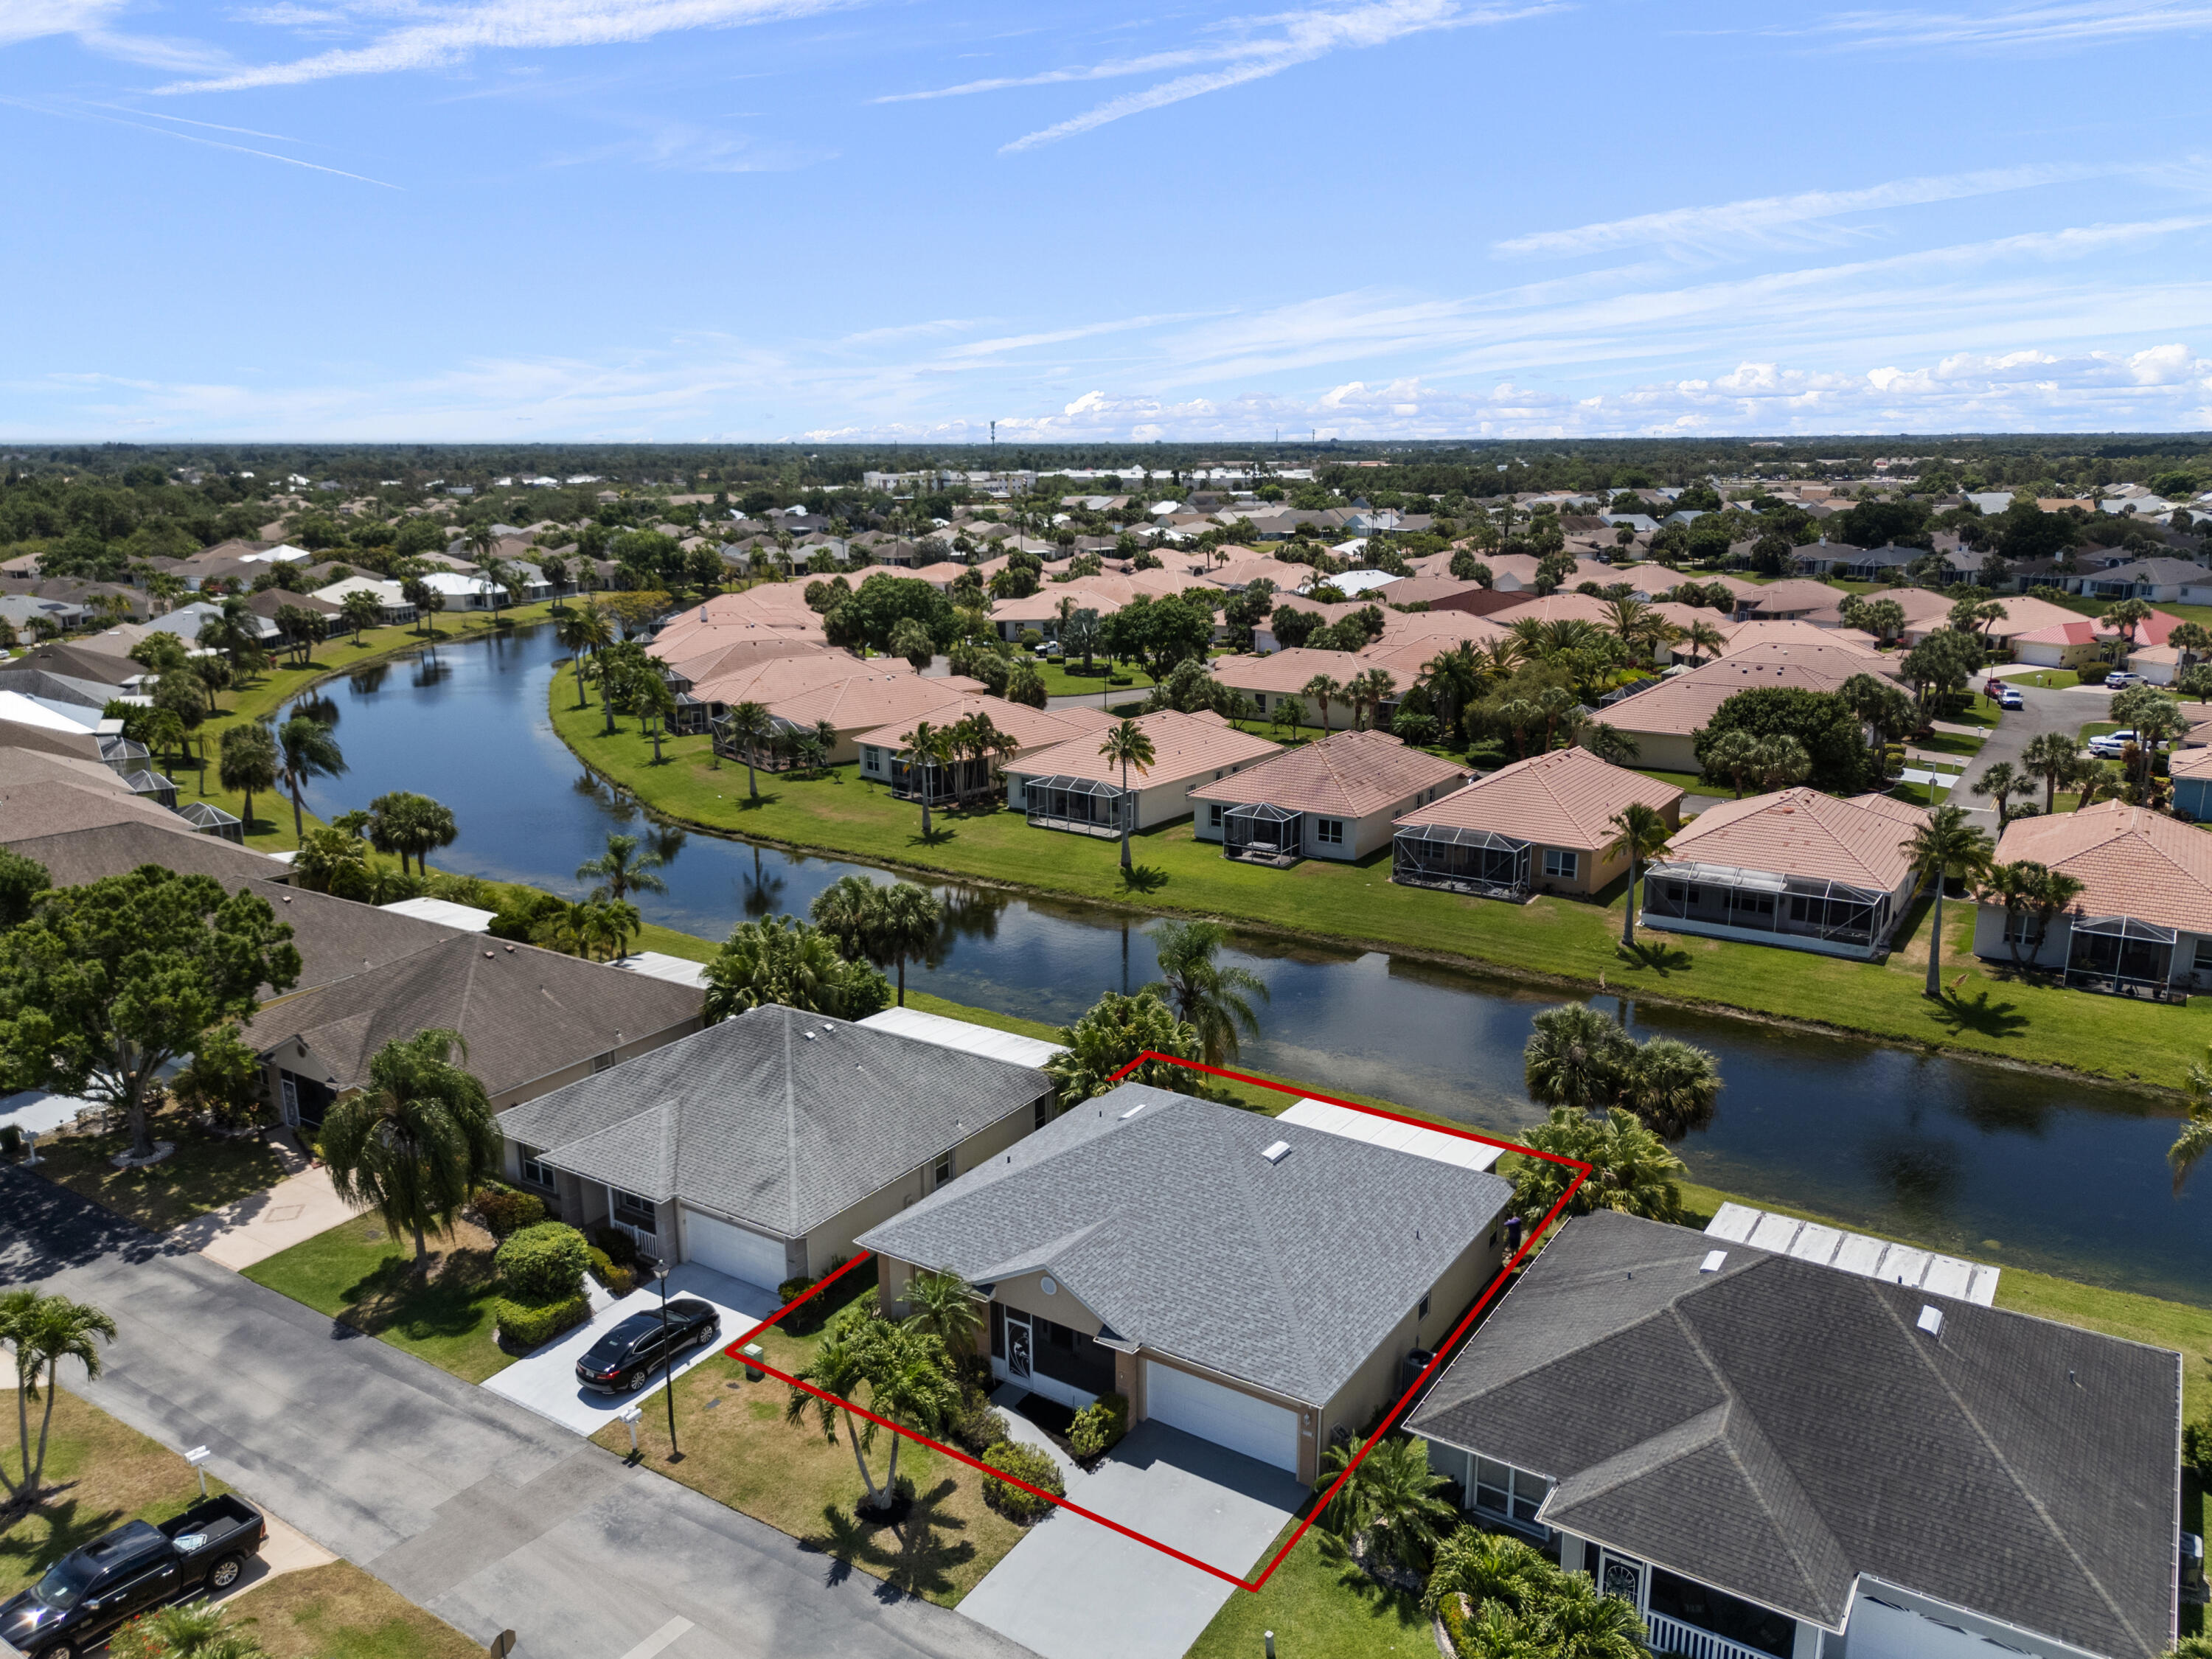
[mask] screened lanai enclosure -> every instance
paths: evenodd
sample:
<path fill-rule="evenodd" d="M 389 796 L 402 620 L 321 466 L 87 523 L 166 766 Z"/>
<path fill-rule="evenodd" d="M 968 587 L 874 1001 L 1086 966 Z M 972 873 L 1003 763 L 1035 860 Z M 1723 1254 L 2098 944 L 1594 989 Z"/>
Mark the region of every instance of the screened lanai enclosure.
<path fill-rule="evenodd" d="M 890 757 L 891 793 L 895 799 L 920 802 L 926 790 L 931 805 L 954 802 L 987 793 L 994 787 L 988 757 L 959 757 L 946 765 L 915 766 L 903 753 Z"/>
<path fill-rule="evenodd" d="M 1530 843 L 1492 830 L 1437 824 L 1404 828 L 1395 836 L 1393 880 L 1401 884 L 1421 886 L 1518 902 L 1529 897 Z"/>
<path fill-rule="evenodd" d="M 1122 803 L 1127 799 L 1128 811 L 1134 812 L 1135 798 L 1111 782 L 1067 775 L 1030 779 L 1024 791 L 1027 822 L 1033 826 L 1114 838 L 1121 834 Z"/>
<path fill-rule="evenodd" d="M 1245 803 L 1229 807 L 1224 813 L 1222 823 L 1224 858 L 1283 866 L 1295 861 L 1302 855 L 1304 815 L 1265 803 Z"/>
<path fill-rule="evenodd" d="M 2066 977 L 2069 986 L 2159 1000 L 2185 1000 L 2185 987 L 2172 984 L 2174 953 L 2180 937 L 2179 932 L 2125 915 L 2072 918 Z"/>
<path fill-rule="evenodd" d="M 1874 955 L 1885 948 L 1897 917 L 1893 892 L 1860 887 L 1838 880 L 1698 863 L 1657 861 L 1646 868 L 1641 919 L 1648 926 L 1697 931 L 1720 930 L 1776 935 L 1778 943 L 1802 940 L 1837 953 Z"/>

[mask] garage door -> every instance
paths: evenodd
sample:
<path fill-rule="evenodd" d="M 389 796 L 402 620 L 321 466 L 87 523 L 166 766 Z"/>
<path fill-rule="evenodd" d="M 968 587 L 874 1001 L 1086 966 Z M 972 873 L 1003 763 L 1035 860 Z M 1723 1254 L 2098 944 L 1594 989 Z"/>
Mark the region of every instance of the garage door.
<path fill-rule="evenodd" d="M 772 1291 L 786 1279 L 785 1241 L 758 1234 L 687 1208 L 684 1213 L 687 1259 L 728 1276 Z"/>
<path fill-rule="evenodd" d="M 1296 1474 L 1298 1463 L 1298 1423 L 1296 1413 L 1178 1369 L 1146 1361 L 1146 1413 L 1150 1418 Z"/>

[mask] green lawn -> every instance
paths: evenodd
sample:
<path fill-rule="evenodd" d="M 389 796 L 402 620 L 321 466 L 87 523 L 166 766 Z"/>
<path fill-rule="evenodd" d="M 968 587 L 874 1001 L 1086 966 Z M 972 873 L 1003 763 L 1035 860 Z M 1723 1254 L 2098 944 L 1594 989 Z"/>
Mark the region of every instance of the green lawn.
<path fill-rule="evenodd" d="M 952 877 L 980 878 L 1140 909 L 1212 915 L 1270 929 L 1479 963 L 1507 972 L 1585 988 L 1605 982 L 1629 994 L 1812 1021 L 1892 1041 L 1997 1055 L 2172 1089 L 2212 1039 L 2212 998 L 2176 1006 L 2092 996 L 2020 980 L 2007 966 L 1978 962 L 1955 905 L 1945 940 L 1945 979 L 1960 986 L 1940 1003 L 1923 998 L 1924 921 L 1915 918 L 1887 963 L 1859 963 L 1745 943 L 1645 934 L 1632 955 L 1619 945 L 1624 883 L 1590 902 L 1546 896 L 1521 907 L 1392 884 L 1387 853 L 1349 866 L 1315 860 L 1283 872 L 1227 862 L 1183 820 L 1134 838 L 1135 882 L 1123 881 L 1114 842 L 1030 829 L 1020 815 L 996 809 L 935 814 L 931 837 L 922 839 L 919 811 L 842 766 L 823 779 L 763 778 L 761 801 L 749 802 L 741 767 L 710 768 L 703 736 L 667 742 L 661 766 L 630 721 L 608 738 L 596 708 L 578 713 L 557 693 L 551 698 L 555 727 L 591 766 L 680 823 Z"/>
<path fill-rule="evenodd" d="M 2081 684 L 2079 677 L 2073 670 L 2059 669 L 2022 670 L 2014 666 L 2001 665 L 1991 670 L 2008 684 L 2046 689 L 2069 689 Z"/>
<path fill-rule="evenodd" d="M 1972 737 L 1937 731 L 1926 738 L 1915 738 L 1909 746 L 1915 750 L 1962 758 L 1970 757 L 1978 753 L 1986 742 L 1986 738 L 1977 736 Z"/>
<path fill-rule="evenodd" d="M 1318 1530 L 1310 1530 L 1259 1591 L 1234 1590 L 1189 1651 L 1187 1659 L 1261 1659 L 1266 1632 L 1273 1632 L 1279 1659 L 1432 1659 L 1437 1651 L 1430 1624 L 1414 1596 L 1380 1586 L 1334 1550 L 1327 1550 Z M 1279 1549 L 1288 1528 L 1269 1549 Z"/>
<path fill-rule="evenodd" d="M 432 1239 L 434 1268 L 427 1283 L 417 1283 L 411 1273 L 412 1249 L 388 1239 L 374 1216 L 352 1218 L 246 1269 L 244 1276 L 423 1359 L 468 1382 L 481 1382 L 513 1361 L 493 1340 L 495 1285 L 489 1238 L 470 1229 L 459 1230 L 453 1241 Z"/>
<path fill-rule="evenodd" d="M 39 1174 L 155 1231 L 162 1231 L 270 1187 L 283 1176 L 283 1167 L 270 1147 L 259 1139 L 232 1139 L 213 1135 L 195 1127 L 180 1110 L 155 1113 L 149 1127 L 155 1139 L 173 1141 L 177 1150 L 161 1163 L 120 1171 L 109 1160 L 130 1146 L 128 1133 L 73 1133 L 40 1138 Z"/>
<path fill-rule="evenodd" d="M 1152 678 L 1135 665 L 1118 664 L 1112 667 L 1110 684 L 1106 664 L 1102 659 L 1094 662 L 1092 674 L 1083 674 L 1079 658 L 1068 666 L 1040 657 L 1034 659 L 1048 696 L 1097 695 L 1103 690 L 1111 700 L 1140 694 L 1155 684 Z"/>
<path fill-rule="evenodd" d="M 1733 789 L 1723 781 L 1705 781 L 1699 773 L 1672 771 L 1655 769 L 1633 768 L 1641 775 L 1682 789 L 1686 793 L 1727 795 L 1733 796 Z"/>
<path fill-rule="evenodd" d="M 237 1596 L 234 1614 L 240 1621 L 252 1620 L 249 1632 L 272 1659 L 480 1659 L 484 1650 L 464 1633 L 407 1601 L 372 1575 L 348 1561 L 339 1560 L 277 1577 Z"/>

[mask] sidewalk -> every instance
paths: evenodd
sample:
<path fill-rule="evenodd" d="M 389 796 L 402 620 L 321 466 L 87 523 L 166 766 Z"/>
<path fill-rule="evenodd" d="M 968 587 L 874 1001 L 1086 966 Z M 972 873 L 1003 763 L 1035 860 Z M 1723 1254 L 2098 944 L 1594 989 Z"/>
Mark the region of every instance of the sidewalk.
<path fill-rule="evenodd" d="M 238 1272 L 331 1228 L 357 1212 L 337 1196 L 327 1169 L 312 1164 L 287 1138 L 272 1138 L 270 1144 L 289 1173 L 273 1187 L 187 1223 L 170 1235 L 176 1243 Z"/>

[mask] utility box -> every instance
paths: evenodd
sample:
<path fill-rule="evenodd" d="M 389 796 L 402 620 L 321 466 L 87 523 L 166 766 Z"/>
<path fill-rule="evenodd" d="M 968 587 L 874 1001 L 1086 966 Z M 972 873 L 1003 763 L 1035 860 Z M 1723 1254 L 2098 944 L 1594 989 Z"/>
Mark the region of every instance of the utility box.
<path fill-rule="evenodd" d="M 747 1381 L 760 1381 L 766 1374 L 759 1362 L 764 1360 L 764 1347 L 757 1342 L 745 1345 L 741 1352 L 744 1364 L 744 1375 Z"/>

